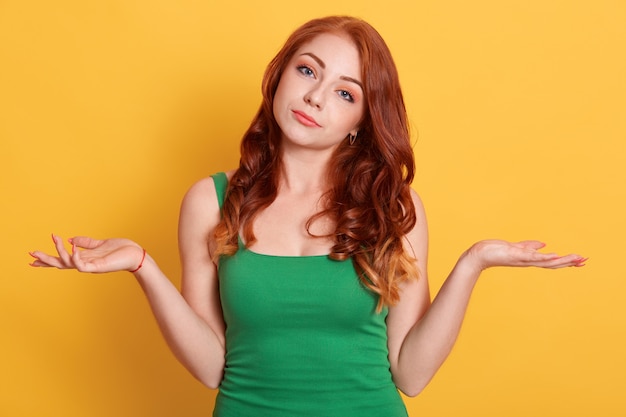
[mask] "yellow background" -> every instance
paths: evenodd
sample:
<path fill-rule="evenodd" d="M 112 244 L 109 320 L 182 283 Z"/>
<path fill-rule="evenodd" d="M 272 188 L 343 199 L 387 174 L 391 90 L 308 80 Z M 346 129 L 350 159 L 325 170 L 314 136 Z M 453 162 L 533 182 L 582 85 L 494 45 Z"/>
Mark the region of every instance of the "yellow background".
<path fill-rule="evenodd" d="M 410 416 L 626 416 L 626 336 L 624 241 L 626 233 L 626 3 L 620 0 L 572 1 L 518 0 L 437 1 L 323 0 L 312 2 L 122 1 L 34 1 L 0 0 L 0 189 L 1 193 L 0 364 L 0 416 L 208 416 L 215 393 L 200 386 L 174 359 L 163 342 L 138 285 L 127 272 L 95 277 L 72 272 L 29 268 L 29 249 L 52 250 L 50 235 L 128 236 L 144 244 L 174 282 L 179 283 L 176 231 L 179 202 L 192 181 L 237 164 L 239 139 L 260 103 L 259 85 L 264 67 L 294 28 L 310 18 L 331 14 L 352 14 L 369 20 L 386 39 L 397 61 L 413 128 L 418 169 L 415 185 L 427 205 L 431 232 L 431 286 L 435 293 L 460 253 L 475 240 L 492 237 L 542 240 L 559 253 L 574 251 L 590 257 L 587 267 L 558 270 L 487 270 L 476 289 L 458 344 L 444 367 L 420 396 L 407 400 Z"/>

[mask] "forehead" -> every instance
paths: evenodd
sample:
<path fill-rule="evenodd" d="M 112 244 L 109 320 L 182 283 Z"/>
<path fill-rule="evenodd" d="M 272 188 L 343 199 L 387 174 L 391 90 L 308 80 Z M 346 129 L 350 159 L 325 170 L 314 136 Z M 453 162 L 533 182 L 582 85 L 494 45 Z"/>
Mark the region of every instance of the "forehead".
<path fill-rule="evenodd" d="M 309 41 L 303 44 L 295 53 L 294 59 L 299 57 L 303 54 L 313 54 L 325 63 L 326 67 L 338 66 L 350 71 L 352 76 L 360 73 L 361 67 L 361 58 L 358 50 L 354 42 L 347 35 L 330 33 L 324 33 L 314 37 Z"/>

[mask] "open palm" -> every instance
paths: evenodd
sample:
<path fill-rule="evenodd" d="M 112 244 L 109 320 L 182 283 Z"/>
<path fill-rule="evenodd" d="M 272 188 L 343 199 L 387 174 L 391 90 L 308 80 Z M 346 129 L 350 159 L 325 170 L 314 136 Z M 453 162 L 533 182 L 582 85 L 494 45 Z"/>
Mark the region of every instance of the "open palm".
<path fill-rule="evenodd" d="M 82 272 L 103 273 L 116 271 L 133 270 L 139 265 L 144 250 L 136 243 L 128 239 L 117 238 L 102 240 L 81 236 L 67 239 L 72 246 L 72 251 L 68 252 L 61 237 L 52 236 L 58 256 L 51 255 L 40 251 L 34 251 L 29 254 L 36 259 L 31 265 L 38 267 L 52 267 L 62 269 L 76 269 Z"/>

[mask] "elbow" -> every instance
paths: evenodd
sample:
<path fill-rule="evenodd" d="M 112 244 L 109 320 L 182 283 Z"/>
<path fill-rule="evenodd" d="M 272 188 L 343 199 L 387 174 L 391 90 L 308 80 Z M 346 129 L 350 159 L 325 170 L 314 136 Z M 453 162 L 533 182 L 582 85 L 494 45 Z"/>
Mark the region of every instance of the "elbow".
<path fill-rule="evenodd" d="M 425 387 L 425 384 L 424 386 L 420 386 L 416 384 L 412 384 L 414 385 L 401 386 L 395 385 L 398 389 L 404 396 L 413 398 L 417 396 L 422 392 Z"/>
<path fill-rule="evenodd" d="M 403 381 L 399 380 L 394 381 L 398 390 L 404 395 L 408 397 L 415 397 L 419 395 L 426 387 L 432 378 L 421 378 L 412 378 Z"/>
<path fill-rule="evenodd" d="M 195 378 L 205 386 L 208 388 L 213 390 L 218 389 L 221 383 L 222 379 L 222 375 L 202 375 L 204 376 L 198 375 L 194 375 Z"/>
<path fill-rule="evenodd" d="M 215 390 L 219 388 L 221 380 L 220 382 L 210 381 L 200 381 L 203 385 L 212 390 Z"/>
<path fill-rule="evenodd" d="M 224 372 L 223 367 L 215 366 L 208 366 L 210 367 L 199 368 L 201 369 L 195 368 L 187 367 L 187 369 L 193 377 L 205 386 L 210 389 L 218 389 L 221 384 L 223 378 Z"/>
<path fill-rule="evenodd" d="M 417 387 L 410 387 L 404 388 L 398 387 L 398 388 L 402 393 L 404 395 L 408 397 L 415 397 L 421 393 L 425 387 L 426 386 L 419 387 L 415 386 Z"/>

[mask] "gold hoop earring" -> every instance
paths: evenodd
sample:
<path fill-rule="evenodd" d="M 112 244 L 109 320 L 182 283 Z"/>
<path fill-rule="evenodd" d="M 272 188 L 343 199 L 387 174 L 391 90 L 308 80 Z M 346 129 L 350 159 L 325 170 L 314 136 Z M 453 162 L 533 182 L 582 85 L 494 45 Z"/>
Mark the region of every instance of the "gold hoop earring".
<path fill-rule="evenodd" d="M 354 145 L 358 132 L 356 134 L 352 135 L 353 134 L 348 134 L 349 143 L 350 145 Z"/>

